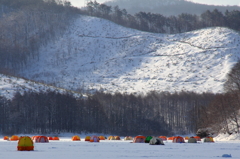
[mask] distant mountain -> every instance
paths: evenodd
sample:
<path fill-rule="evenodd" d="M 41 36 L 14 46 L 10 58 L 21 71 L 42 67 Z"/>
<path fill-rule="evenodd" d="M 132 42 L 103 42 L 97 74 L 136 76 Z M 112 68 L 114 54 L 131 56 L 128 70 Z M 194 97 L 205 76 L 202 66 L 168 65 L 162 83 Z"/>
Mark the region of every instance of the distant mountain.
<path fill-rule="evenodd" d="M 134 14 L 143 11 L 141 12 L 145 12 L 158 13 L 166 16 L 177 15 L 178 15 L 182 13 L 187 13 L 199 15 L 208 10 L 212 10 L 217 9 L 223 13 L 227 10 L 231 11 L 234 10 L 239 10 L 240 8 L 240 7 L 236 6 L 223 6 L 207 5 L 195 3 L 184 0 L 111 0 L 113 1 L 106 2 L 106 4 L 112 6 L 116 6 L 118 5 L 120 9 L 126 9 L 128 13 Z"/>
<path fill-rule="evenodd" d="M 20 72 L 21 75 L 32 80 L 40 81 L 70 90 L 86 89 L 89 90 L 102 90 L 106 92 L 146 93 L 150 91 L 168 91 L 172 92 L 179 91 L 211 92 L 218 93 L 223 92 L 223 84 L 226 80 L 226 76 L 233 66 L 238 60 L 240 56 L 239 52 L 240 48 L 240 37 L 238 33 L 230 29 L 217 27 L 204 29 L 185 33 L 172 35 L 166 34 L 156 34 L 134 30 L 117 25 L 107 20 L 86 16 L 79 16 L 62 37 L 55 41 L 49 43 L 39 50 L 40 57 L 28 64 L 27 68 Z"/>

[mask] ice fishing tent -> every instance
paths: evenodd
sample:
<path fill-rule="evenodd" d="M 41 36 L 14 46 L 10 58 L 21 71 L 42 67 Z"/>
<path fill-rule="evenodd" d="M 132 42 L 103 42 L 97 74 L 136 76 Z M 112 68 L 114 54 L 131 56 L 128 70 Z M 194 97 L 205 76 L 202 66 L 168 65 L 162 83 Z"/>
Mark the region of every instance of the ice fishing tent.
<path fill-rule="evenodd" d="M 132 140 L 134 139 L 130 136 L 126 136 L 124 139 L 125 141 L 128 140 Z"/>
<path fill-rule="evenodd" d="M 198 136 L 193 137 L 198 141 L 201 141 L 201 138 Z"/>
<path fill-rule="evenodd" d="M 49 141 L 47 137 L 45 136 L 38 136 L 34 138 L 35 143 L 49 143 Z"/>
<path fill-rule="evenodd" d="M 185 140 L 189 140 L 189 137 L 185 137 Z"/>
<path fill-rule="evenodd" d="M 103 136 L 99 136 L 99 140 L 105 140 L 105 137 Z"/>
<path fill-rule="evenodd" d="M 188 140 L 188 143 L 197 143 L 197 142 L 196 138 L 192 137 L 191 136 Z"/>
<path fill-rule="evenodd" d="M 86 136 L 85 139 L 85 141 L 90 141 L 91 137 L 90 136 Z"/>
<path fill-rule="evenodd" d="M 114 136 L 110 136 L 109 135 L 108 140 L 115 140 L 115 137 Z"/>
<path fill-rule="evenodd" d="M 99 140 L 98 136 L 93 136 L 90 138 L 90 142 L 99 142 Z"/>
<path fill-rule="evenodd" d="M 33 151 L 34 149 L 34 147 L 33 142 L 31 138 L 27 136 L 22 136 L 24 137 L 20 137 L 18 143 L 17 150 L 20 151 Z"/>
<path fill-rule="evenodd" d="M 145 143 L 145 141 L 146 137 L 144 136 L 137 136 L 133 139 L 133 143 Z"/>
<path fill-rule="evenodd" d="M 114 140 L 120 140 L 122 139 L 118 136 L 113 137 L 116 139 Z"/>
<path fill-rule="evenodd" d="M 175 137 L 171 137 L 167 138 L 167 140 L 173 140 L 174 138 Z"/>
<path fill-rule="evenodd" d="M 163 140 L 160 138 L 154 137 L 150 140 L 149 144 L 152 145 L 164 145 Z"/>
<path fill-rule="evenodd" d="M 175 136 L 172 142 L 175 143 L 185 143 L 184 138 L 179 136 L 176 137 Z"/>
<path fill-rule="evenodd" d="M 19 137 L 15 135 L 13 135 L 10 139 L 10 141 L 18 141 L 19 139 Z"/>
<path fill-rule="evenodd" d="M 164 141 L 168 140 L 167 139 L 167 137 L 165 136 L 160 136 L 158 137 Z"/>
<path fill-rule="evenodd" d="M 80 141 L 81 140 L 79 136 L 76 135 L 72 137 L 72 141 Z"/>
<path fill-rule="evenodd" d="M 9 140 L 9 137 L 8 136 L 4 136 L 3 140 Z"/>
<path fill-rule="evenodd" d="M 204 140 L 204 142 L 214 142 L 213 138 L 211 137 L 206 137 Z"/>
<path fill-rule="evenodd" d="M 52 137 L 48 137 L 48 140 L 53 140 L 53 138 Z"/>
<path fill-rule="evenodd" d="M 60 140 L 59 137 L 53 137 L 52 140 Z"/>
<path fill-rule="evenodd" d="M 151 136 L 147 136 L 145 140 L 145 143 L 149 143 L 150 141 L 153 137 Z"/>

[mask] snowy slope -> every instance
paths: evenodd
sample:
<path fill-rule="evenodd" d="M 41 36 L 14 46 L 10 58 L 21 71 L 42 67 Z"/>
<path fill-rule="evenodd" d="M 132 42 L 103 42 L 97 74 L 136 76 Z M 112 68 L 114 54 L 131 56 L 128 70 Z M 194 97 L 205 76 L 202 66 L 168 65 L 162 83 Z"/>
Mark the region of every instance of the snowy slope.
<path fill-rule="evenodd" d="M 15 93 L 18 92 L 22 93 L 22 95 L 25 91 L 28 92 L 43 92 L 52 91 L 64 94 L 68 93 L 72 94 L 76 97 L 81 97 L 81 94 L 63 89 L 58 88 L 51 86 L 35 82 L 23 79 L 10 76 L 5 76 L 7 75 L 0 74 L 0 96 L 8 98 L 6 99 L 11 99 L 13 98 Z"/>
<path fill-rule="evenodd" d="M 122 27 L 106 20 L 93 17 L 84 16 L 80 16 L 76 20 L 70 27 L 67 33 L 53 43 L 49 43 L 48 46 L 41 47 L 39 60 L 32 61 L 25 70 L 21 72 L 22 75 L 33 80 L 54 84 L 58 87 L 61 87 L 72 90 L 83 89 L 100 89 L 109 92 L 143 93 L 154 90 L 159 91 L 187 91 L 204 92 L 208 91 L 216 93 L 223 91 L 223 84 L 226 80 L 226 75 L 237 61 L 240 56 L 239 52 L 240 48 L 240 37 L 238 33 L 229 29 L 220 27 L 204 29 L 175 35 L 148 33 Z"/>

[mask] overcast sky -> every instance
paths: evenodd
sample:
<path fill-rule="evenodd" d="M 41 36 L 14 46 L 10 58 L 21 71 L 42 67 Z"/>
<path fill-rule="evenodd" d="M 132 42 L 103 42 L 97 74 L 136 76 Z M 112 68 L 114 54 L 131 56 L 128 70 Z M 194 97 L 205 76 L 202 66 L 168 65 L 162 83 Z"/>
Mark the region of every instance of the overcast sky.
<path fill-rule="evenodd" d="M 188 0 L 191 1 L 204 4 L 208 4 L 221 5 L 239 5 L 240 7 L 240 0 Z M 85 0 L 69 0 L 72 4 L 73 6 L 80 7 L 84 6 L 84 4 Z M 95 0 L 100 3 L 108 1 L 111 1 L 109 0 Z"/>

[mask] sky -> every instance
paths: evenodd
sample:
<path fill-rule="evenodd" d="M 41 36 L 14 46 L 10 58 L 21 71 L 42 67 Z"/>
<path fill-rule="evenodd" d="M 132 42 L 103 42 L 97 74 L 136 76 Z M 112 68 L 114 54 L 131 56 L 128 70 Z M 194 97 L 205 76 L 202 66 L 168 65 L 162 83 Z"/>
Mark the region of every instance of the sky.
<path fill-rule="evenodd" d="M 192 1 L 198 3 L 213 5 L 239 5 L 240 7 L 240 0 L 189 0 L 187 1 Z M 69 0 L 72 4 L 74 6 L 79 7 L 83 7 L 85 3 L 85 0 Z M 111 1 L 109 0 L 97 0 L 97 2 L 102 3 L 107 1 Z"/>

